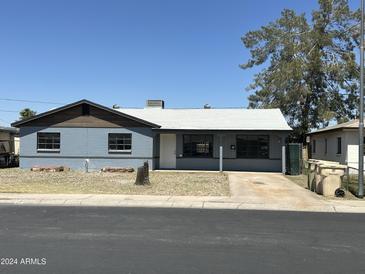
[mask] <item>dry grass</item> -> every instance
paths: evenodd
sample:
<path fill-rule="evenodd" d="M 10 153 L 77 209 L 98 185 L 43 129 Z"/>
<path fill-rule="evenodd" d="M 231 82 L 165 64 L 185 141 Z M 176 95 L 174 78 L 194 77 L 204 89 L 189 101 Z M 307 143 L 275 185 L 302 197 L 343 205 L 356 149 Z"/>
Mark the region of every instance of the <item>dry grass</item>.
<path fill-rule="evenodd" d="M 300 174 L 302 175 L 286 175 L 285 177 L 287 178 L 298 185 L 304 188 L 308 189 L 307 175 Z"/>
<path fill-rule="evenodd" d="M 150 175 L 151 186 L 137 186 L 133 184 L 137 173 L 107 173 L 95 172 L 87 173 L 75 171 L 59 172 L 33 172 L 16 168 L 10 169 L 0 169 L 0 192 L 25 193 L 69 193 L 112 194 L 172 195 L 197 196 L 229 196 L 229 187 L 227 175 L 218 173 L 195 173 L 163 172 L 151 172 Z"/>
<path fill-rule="evenodd" d="M 354 195 L 355 198 L 358 194 L 359 185 L 358 184 L 358 174 L 351 174 L 349 178 L 346 176 L 344 176 L 343 180 L 343 184 L 344 188 L 348 189 L 348 191 Z"/>
<path fill-rule="evenodd" d="M 298 185 L 306 189 L 308 189 L 308 180 L 307 175 L 302 174 L 300 175 L 294 176 L 286 175 L 287 178 Z M 347 191 L 346 189 L 346 193 L 344 198 L 340 198 L 343 199 L 351 199 L 349 200 L 356 199 L 356 198 L 354 195 L 353 189 L 350 188 L 354 186 L 351 183 L 349 186 L 349 190 Z M 346 188 L 346 187 L 343 182 L 342 185 L 342 186 L 345 190 Z M 333 199 L 333 197 L 328 197 L 331 199 Z"/>

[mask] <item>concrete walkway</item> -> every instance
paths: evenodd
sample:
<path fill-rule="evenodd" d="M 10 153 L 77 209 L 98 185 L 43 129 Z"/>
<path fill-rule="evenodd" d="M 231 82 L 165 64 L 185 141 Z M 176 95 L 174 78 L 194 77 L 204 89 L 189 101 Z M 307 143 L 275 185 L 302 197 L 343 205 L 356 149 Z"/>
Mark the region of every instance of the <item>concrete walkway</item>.
<path fill-rule="evenodd" d="M 286 178 L 286 177 L 279 173 L 236 172 L 238 173 L 228 173 L 232 198 L 239 201 L 244 201 L 247 203 L 262 205 L 266 207 L 268 206 L 276 208 L 284 208 L 298 210 L 311 210 L 317 208 L 321 208 L 325 205 L 323 199 L 319 196 L 297 185 Z"/>
<path fill-rule="evenodd" d="M 286 204 L 282 202 L 268 202 L 249 200 L 244 200 L 243 198 L 233 197 L 186 196 L 160 196 L 138 195 L 105 195 L 97 194 L 93 195 L 85 194 L 22 194 L 4 193 L 0 195 L 0 205 L 35 205 L 40 206 L 44 205 L 63 206 L 85 206 L 108 207 L 145 207 L 168 208 L 186 208 L 209 209 L 231 209 L 254 210 L 272 210 L 295 211 L 326 212 L 334 212 L 365 213 L 365 201 L 351 201 L 323 200 L 312 205 L 309 205 L 303 202 L 295 203 L 291 202 Z"/>
<path fill-rule="evenodd" d="M 244 202 L 246 204 L 255 205 L 256 209 L 288 210 L 301 211 L 354 212 L 365 213 L 365 200 L 348 200 L 336 198 L 331 199 L 318 195 L 299 186 L 288 179 L 280 173 L 236 172 L 228 172 L 232 200 Z"/>
<path fill-rule="evenodd" d="M 168 196 L 146 195 L 127 195 L 95 194 L 26 194 L 2 193 L 0 196 L 0 204 L 36 205 L 48 205 L 71 206 L 95 206 L 128 207 L 141 207 L 186 208 L 223 208 L 232 209 L 239 208 L 241 203 L 238 201 L 232 201 L 230 197 L 220 196 Z"/>

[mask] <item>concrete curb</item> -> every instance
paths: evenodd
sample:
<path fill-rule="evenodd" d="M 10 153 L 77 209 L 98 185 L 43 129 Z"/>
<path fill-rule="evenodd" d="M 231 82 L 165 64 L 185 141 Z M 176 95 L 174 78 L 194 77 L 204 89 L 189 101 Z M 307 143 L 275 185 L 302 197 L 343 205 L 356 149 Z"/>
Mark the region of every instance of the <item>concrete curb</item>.
<path fill-rule="evenodd" d="M 234 198 L 222 196 L 217 196 L 213 197 L 207 196 L 161 196 L 139 195 L 127 195 L 83 194 L 20 194 L 8 193 L 6 194 L 0 194 L 0 205 L 48 206 L 79 206 L 102 207 L 139 207 L 162 208 L 183 208 L 206 209 L 227 209 L 250 210 L 264 210 L 287 211 L 318 212 L 347 213 L 365 213 L 365 202 L 360 201 L 356 202 L 350 201 L 338 201 L 334 200 L 328 201 L 324 201 L 315 205 L 290 205 L 282 203 L 268 204 L 270 203 L 255 203 Z"/>

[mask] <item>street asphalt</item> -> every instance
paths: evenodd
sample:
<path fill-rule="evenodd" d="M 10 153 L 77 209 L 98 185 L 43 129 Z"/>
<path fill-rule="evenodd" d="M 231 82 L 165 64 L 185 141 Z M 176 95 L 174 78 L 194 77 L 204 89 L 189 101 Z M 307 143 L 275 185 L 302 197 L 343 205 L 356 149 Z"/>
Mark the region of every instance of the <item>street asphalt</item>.
<path fill-rule="evenodd" d="M 7 206 L 3 204 L 0 208 L 0 273 L 165 273 L 361 273 L 365 273 L 365 214 L 343 214 L 273 211 L 177 209 L 97 207 Z"/>

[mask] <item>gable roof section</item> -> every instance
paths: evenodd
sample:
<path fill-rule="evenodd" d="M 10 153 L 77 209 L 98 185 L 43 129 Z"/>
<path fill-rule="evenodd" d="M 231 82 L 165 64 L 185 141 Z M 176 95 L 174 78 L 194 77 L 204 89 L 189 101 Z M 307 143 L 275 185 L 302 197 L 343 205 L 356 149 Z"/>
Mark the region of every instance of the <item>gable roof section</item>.
<path fill-rule="evenodd" d="M 359 127 L 359 120 L 357 119 L 342 123 L 336 125 L 330 126 L 316 130 L 313 131 L 307 134 L 308 135 L 325 132 L 330 131 L 346 129 L 358 129 Z"/>
<path fill-rule="evenodd" d="M 35 116 L 22 120 L 15 122 L 10 125 L 13 127 L 18 127 L 23 126 L 31 122 L 50 115 L 53 114 L 63 111 L 82 104 L 87 104 L 94 107 L 123 117 L 137 122 L 147 126 L 155 128 L 159 128 L 160 126 L 156 124 L 150 122 L 121 112 L 95 103 L 84 99 L 58 108 L 45 112 L 39 114 Z"/>
<path fill-rule="evenodd" d="M 121 112 L 142 119 L 147 120 L 160 125 L 162 130 L 268 130 L 291 131 L 292 129 L 288 125 L 283 115 L 279 109 L 195 109 L 162 109 L 150 108 L 140 109 L 126 108 L 117 110 Z"/>

